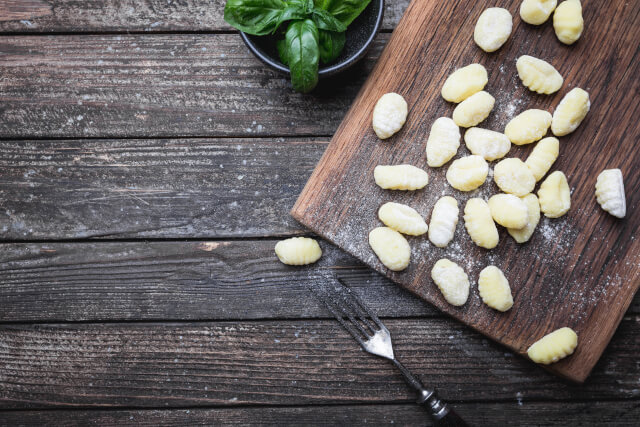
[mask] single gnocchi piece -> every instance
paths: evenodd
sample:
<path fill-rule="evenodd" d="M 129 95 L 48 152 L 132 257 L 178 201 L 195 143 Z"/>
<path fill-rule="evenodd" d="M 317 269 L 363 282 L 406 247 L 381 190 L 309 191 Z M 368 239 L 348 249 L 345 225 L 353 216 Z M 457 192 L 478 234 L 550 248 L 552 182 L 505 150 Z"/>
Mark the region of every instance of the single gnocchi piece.
<path fill-rule="evenodd" d="M 482 270 L 479 275 L 478 284 L 478 291 L 484 303 L 493 309 L 504 312 L 510 309 L 513 305 L 513 299 L 510 286 L 508 281 L 501 270 L 495 266 L 491 265 Z"/>
<path fill-rule="evenodd" d="M 464 216 L 465 226 L 469 235 L 474 243 L 479 246 L 487 249 L 491 249 L 498 245 L 499 238 L 498 231 L 493 220 L 489 206 L 485 201 L 479 198 L 471 198 L 466 203 L 464 211 Z"/>
<path fill-rule="evenodd" d="M 580 0 L 567 0 L 560 3 L 556 9 L 553 18 L 553 26 L 557 37 L 562 43 L 570 45 L 576 42 L 580 37 L 584 28 L 584 21 L 582 15 L 582 8 Z"/>
<path fill-rule="evenodd" d="M 558 361 L 572 354 L 578 344 L 578 336 L 570 327 L 563 327 L 552 332 L 546 335 L 528 348 L 527 353 L 530 359 L 537 363 L 547 365 Z"/>
<path fill-rule="evenodd" d="M 520 78 L 524 85 L 531 90 L 540 94 L 551 94 L 559 90 L 563 83 L 563 78 L 559 72 L 550 64 L 543 60 L 527 55 L 522 55 L 516 62 L 516 67 Z"/>
<path fill-rule="evenodd" d="M 464 139 L 466 146 L 472 154 L 482 156 L 485 160 L 490 161 L 496 160 L 505 156 L 509 151 L 511 147 L 511 141 L 502 133 L 476 127 L 472 127 L 465 132 Z"/>
<path fill-rule="evenodd" d="M 460 145 L 460 131 L 458 127 L 452 119 L 445 117 L 440 117 L 434 121 L 427 141 L 426 148 L 427 163 L 431 167 L 440 167 L 446 163 L 455 156 Z"/>
<path fill-rule="evenodd" d="M 369 232 L 369 243 L 374 252 L 383 264 L 389 269 L 393 271 L 401 271 L 407 268 L 409 264 L 411 255 L 411 250 L 408 242 L 404 236 L 398 232 L 388 227 L 378 227 Z"/>
<path fill-rule="evenodd" d="M 378 213 L 379 218 L 386 226 L 406 235 L 411 235 L 416 236 L 421 235 L 427 232 L 428 226 L 422 217 L 415 209 L 403 204 L 392 202 L 387 202 L 380 207 Z"/>
<path fill-rule="evenodd" d="M 292 265 L 306 265 L 316 262 L 322 255 L 322 251 L 317 241 L 313 239 L 305 237 L 295 237 L 280 241 L 275 246 L 275 252 L 280 261 L 285 264 Z"/>
<path fill-rule="evenodd" d="M 554 112 L 551 125 L 551 129 L 554 135 L 559 136 L 564 136 L 576 130 L 587 114 L 590 108 L 589 94 L 581 88 L 574 88 L 565 95 L 556 108 Z"/>
<path fill-rule="evenodd" d="M 535 194 L 529 194 L 521 198 L 527 207 L 527 223 L 525 227 L 516 229 L 514 228 L 507 228 L 508 233 L 512 236 L 517 243 L 526 243 L 531 237 L 540 219 L 540 207 L 538 199 Z"/>
<path fill-rule="evenodd" d="M 482 90 L 488 82 L 488 77 L 486 69 L 481 64 L 471 64 L 455 71 L 447 78 L 442 88 L 441 93 L 444 99 L 450 102 L 458 103 L 464 100 L 470 96 Z"/>
<path fill-rule="evenodd" d="M 557 218 L 562 216 L 568 212 L 571 206 L 570 193 L 570 189 L 566 177 L 562 171 L 555 171 L 546 178 L 542 183 L 538 191 L 538 196 L 541 210 L 547 218 Z"/>
<path fill-rule="evenodd" d="M 486 52 L 493 52 L 497 50 L 506 42 L 512 31 L 512 16 L 509 11 L 503 8 L 493 7 L 483 11 L 476 24 L 474 32 L 474 40 L 477 45 Z"/>
<path fill-rule="evenodd" d="M 408 112 L 408 107 L 406 102 L 401 95 L 392 92 L 384 94 L 377 102 L 374 108 L 372 122 L 372 126 L 379 139 L 387 139 L 400 130 L 404 124 L 406 120 Z"/>
<path fill-rule="evenodd" d="M 436 261 L 431 271 L 431 277 L 438 287 L 448 303 L 455 306 L 461 306 L 465 304 L 468 298 L 470 285 L 468 277 L 464 270 L 457 264 L 445 258 Z"/>
<path fill-rule="evenodd" d="M 524 22 L 534 25 L 540 25 L 547 21 L 551 14 L 555 9 L 557 5 L 557 0 L 524 0 L 520 7 L 520 16 Z"/>
<path fill-rule="evenodd" d="M 414 166 L 406 164 L 400 165 L 379 165 L 374 168 L 374 178 L 377 185 L 383 189 L 398 190 L 415 190 L 424 188 L 429 183 L 429 177 L 426 171 Z"/>
<path fill-rule="evenodd" d="M 496 164 L 494 168 L 494 180 L 499 188 L 504 192 L 521 197 L 533 191 L 536 181 L 532 173 L 525 163 L 517 158 L 507 158 Z"/>
<path fill-rule="evenodd" d="M 456 189 L 462 191 L 471 191 L 479 187 L 485 182 L 489 169 L 488 164 L 482 156 L 472 155 L 456 159 L 450 166 L 446 174 L 446 178 L 450 185 Z"/>
<path fill-rule="evenodd" d="M 435 246 L 443 248 L 447 246 L 453 239 L 458 222 L 459 210 L 457 201 L 452 196 L 444 196 L 435 203 L 431 216 L 428 232 L 429 239 Z"/>
<path fill-rule="evenodd" d="M 552 121 L 552 115 L 547 111 L 536 109 L 530 109 L 521 113 L 515 117 L 506 125 L 504 133 L 509 138 L 511 142 L 517 145 L 522 145 L 531 143 L 540 139 L 547 133 Z"/>
<path fill-rule="evenodd" d="M 493 220 L 497 223 L 505 227 L 519 229 L 525 227 L 527 223 L 528 215 L 527 207 L 523 200 L 516 196 L 509 194 L 496 194 L 489 199 L 488 203 Z"/>
<path fill-rule="evenodd" d="M 487 92 L 483 91 L 480 91 L 461 102 L 453 111 L 453 120 L 458 126 L 468 128 L 476 125 L 486 119 L 489 115 L 495 104 L 495 98 Z"/>
<path fill-rule="evenodd" d="M 538 142 L 528 157 L 525 162 L 526 165 L 532 173 L 536 181 L 540 181 L 549 170 L 559 155 L 559 140 L 554 137 L 547 137 Z"/>
<path fill-rule="evenodd" d="M 625 193 L 622 173 L 620 169 L 609 169 L 603 171 L 598 175 L 596 185 L 596 197 L 598 202 L 603 209 L 612 215 L 619 218 L 624 218 L 626 214 L 626 206 Z"/>

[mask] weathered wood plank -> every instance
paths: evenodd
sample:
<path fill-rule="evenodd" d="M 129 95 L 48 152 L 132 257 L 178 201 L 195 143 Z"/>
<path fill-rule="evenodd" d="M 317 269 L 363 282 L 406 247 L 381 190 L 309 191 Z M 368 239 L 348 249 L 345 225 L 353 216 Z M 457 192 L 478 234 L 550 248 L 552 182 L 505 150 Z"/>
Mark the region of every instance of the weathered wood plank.
<path fill-rule="evenodd" d="M 184 32 L 207 31 L 228 31 L 233 29 L 223 19 L 224 0 L 184 0 L 180 1 L 152 0 L 4 0 L 0 5 L 0 33 L 22 32 L 44 33 L 51 32 L 94 32 L 175 31 Z M 383 26 L 385 30 L 394 29 L 410 0 L 386 0 Z"/>
<path fill-rule="evenodd" d="M 120 427 L 126 425 L 151 426 L 238 425 L 273 426 L 317 426 L 338 425 L 359 426 L 372 425 L 417 426 L 432 426 L 425 411 L 417 405 L 410 404 L 313 406 L 293 407 L 269 407 L 160 410 L 85 410 L 25 411 L 0 413 L 0 423 L 14 427 L 38 425 L 62 427 L 82 425 L 92 425 Z M 635 427 L 640 416 L 640 403 L 636 400 L 623 401 L 581 402 L 543 402 L 455 403 L 455 410 L 468 421 L 478 426 L 487 425 L 503 426 L 510 425 L 573 425 L 624 426 Z"/>
<path fill-rule="evenodd" d="M 257 404 L 283 404 L 290 405 L 334 403 L 412 402 L 414 395 L 391 365 L 364 352 L 334 320 L 309 321 L 232 322 L 185 324 L 145 324 L 5 325 L 0 327 L 0 408 L 37 408 L 74 406 L 187 406 Z M 440 389 L 443 398 L 456 401 L 492 401 L 504 399 L 615 399 L 640 397 L 638 386 L 640 371 L 636 356 L 640 350 L 640 318 L 631 316 L 624 319 L 606 354 L 585 385 L 574 385 L 559 380 L 523 358 L 517 357 L 465 327 L 449 319 L 389 319 L 385 321 L 394 338 L 396 353 L 408 367 Z"/>
<path fill-rule="evenodd" d="M 323 80 L 316 91 L 308 96 L 292 92 L 287 77 L 268 69 L 249 52 L 236 34 L 202 34 L 186 35 L 157 35 L 49 36 L 45 37 L 9 36 L 0 39 L 0 138 L 69 137 L 252 136 L 331 135 L 373 66 L 389 35 L 380 33 L 364 60 L 343 74 Z"/>

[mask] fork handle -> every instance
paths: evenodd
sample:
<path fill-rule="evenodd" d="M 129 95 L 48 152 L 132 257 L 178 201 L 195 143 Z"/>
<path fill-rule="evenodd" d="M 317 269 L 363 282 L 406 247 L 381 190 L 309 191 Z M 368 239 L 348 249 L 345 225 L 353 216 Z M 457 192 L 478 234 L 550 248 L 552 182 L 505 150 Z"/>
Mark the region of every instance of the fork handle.
<path fill-rule="evenodd" d="M 444 402 L 437 397 L 434 391 L 430 391 L 423 388 L 418 393 L 417 403 L 426 407 L 430 414 L 435 426 L 440 427 L 467 427 L 468 425 L 459 415 Z"/>

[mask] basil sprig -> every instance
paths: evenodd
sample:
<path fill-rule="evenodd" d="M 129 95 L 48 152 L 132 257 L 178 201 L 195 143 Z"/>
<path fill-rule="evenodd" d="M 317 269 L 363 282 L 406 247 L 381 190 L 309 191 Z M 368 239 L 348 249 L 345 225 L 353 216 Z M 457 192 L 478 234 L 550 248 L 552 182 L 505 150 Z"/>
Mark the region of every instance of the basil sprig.
<path fill-rule="evenodd" d="M 294 90 L 305 93 L 310 91 L 317 85 L 319 62 L 326 64 L 335 60 L 343 50 L 345 43 L 345 32 L 349 24 L 361 13 L 371 0 L 227 0 L 224 12 L 225 21 L 239 30 L 252 35 L 260 36 L 278 33 L 285 38 L 277 40 L 277 48 L 281 61 L 290 68 L 292 85 Z M 278 30 L 284 22 L 288 22 L 286 31 Z"/>

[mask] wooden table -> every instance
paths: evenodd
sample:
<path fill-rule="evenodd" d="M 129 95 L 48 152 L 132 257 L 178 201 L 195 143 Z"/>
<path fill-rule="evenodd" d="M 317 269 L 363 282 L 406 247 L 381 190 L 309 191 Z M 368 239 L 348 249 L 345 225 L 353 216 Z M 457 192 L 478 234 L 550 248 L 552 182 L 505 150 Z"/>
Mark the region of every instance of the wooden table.
<path fill-rule="evenodd" d="M 287 214 L 337 126 L 375 62 L 408 1 L 388 1 L 383 31 L 365 60 L 347 73 L 323 82 L 314 95 L 293 94 L 286 79 L 262 66 L 247 50 L 236 33 L 222 21 L 223 0 L 141 1 L 8 0 L 0 3 L 0 313 L 0 425 L 149 424 L 376 424 L 422 425 L 426 415 L 412 403 L 414 396 L 391 365 L 363 353 L 305 289 L 314 269 L 292 268 L 278 263 L 272 248 L 281 237 L 309 234 Z M 355 291 L 382 316 L 391 330 L 399 357 L 474 424 L 591 424 L 634 425 L 640 416 L 640 297 L 636 297 L 602 359 L 584 386 L 564 382 L 431 308 L 328 244 L 323 243 L 324 257 L 314 268 L 339 270 Z"/>

